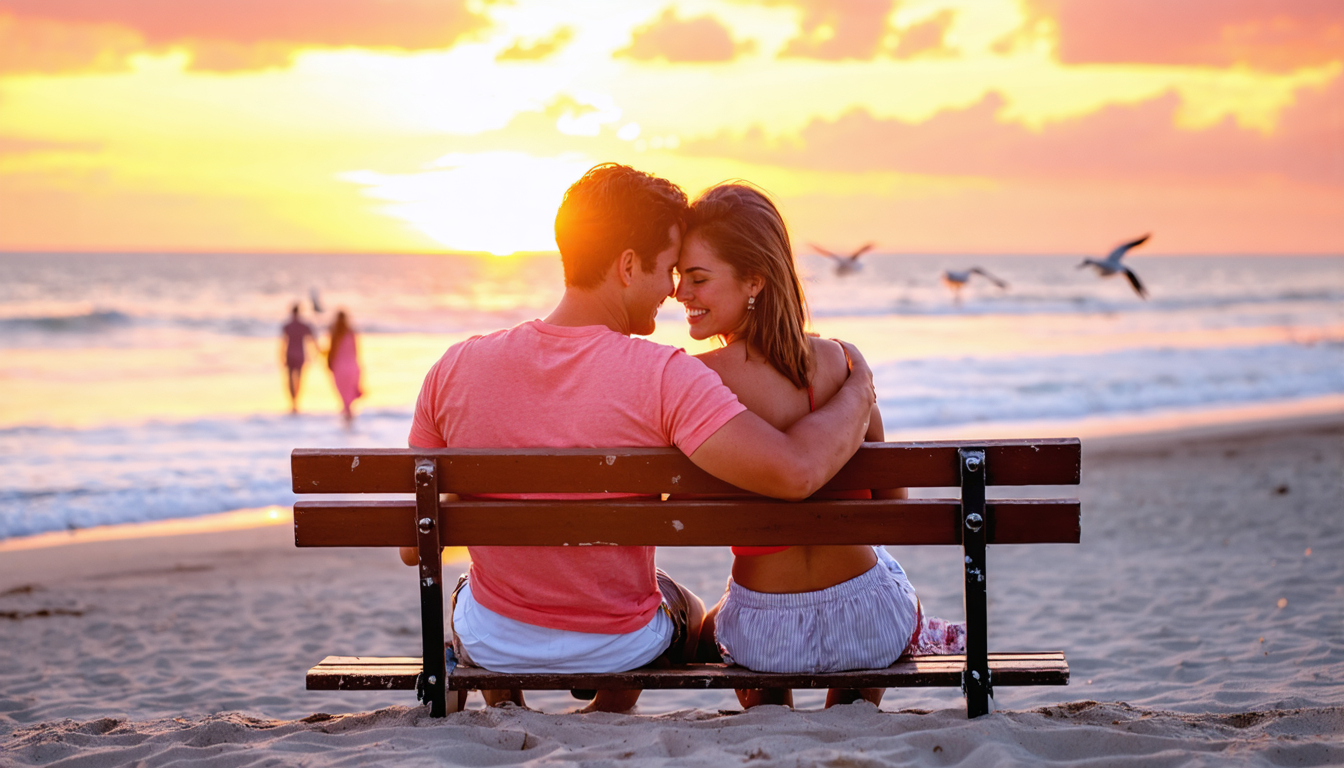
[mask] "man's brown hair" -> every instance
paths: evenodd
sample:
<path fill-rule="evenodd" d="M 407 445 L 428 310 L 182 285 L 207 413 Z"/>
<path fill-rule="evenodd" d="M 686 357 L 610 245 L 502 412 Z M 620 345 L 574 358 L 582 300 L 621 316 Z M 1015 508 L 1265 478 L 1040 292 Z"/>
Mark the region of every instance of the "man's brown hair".
<path fill-rule="evenodd" d="M 669 231 L 672 225 L 683 225 L 687 209 L 687 196 L 679 187 L 667 180 L 615 163 L 603 163 L 589 170 L 567 190 L 555 218 L 555 236 L 561 255 L 566 287 L 595 288 L 621 253 L 632 248 L 640 259 L 641 268 L 647 273 L 656 269 L 656 256 L 670 245 Z"/>

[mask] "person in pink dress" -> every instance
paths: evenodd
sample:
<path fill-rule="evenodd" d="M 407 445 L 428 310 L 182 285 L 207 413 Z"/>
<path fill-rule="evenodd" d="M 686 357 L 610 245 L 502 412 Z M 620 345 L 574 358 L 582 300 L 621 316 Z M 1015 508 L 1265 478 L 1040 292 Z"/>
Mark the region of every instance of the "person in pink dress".
<path fill-rule="evenodd" d="M 361 372 L 356 347 L 356 334 L 349 324 L 346 312 L 342 310 L 337 313 L 329 332 L 329 344 L 327 354 L 328 366 L 332 373 L 336 388 L 343 402 L 343 416 L 347 424 L 353 421 L 352 402 L 363 395 L 360 385 Z"/>

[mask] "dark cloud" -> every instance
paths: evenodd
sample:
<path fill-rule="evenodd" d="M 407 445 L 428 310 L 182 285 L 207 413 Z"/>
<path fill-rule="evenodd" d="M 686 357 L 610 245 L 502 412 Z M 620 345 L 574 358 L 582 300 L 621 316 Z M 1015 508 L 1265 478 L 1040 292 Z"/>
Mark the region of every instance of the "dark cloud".
<path fill-rule="evenodd" d="M 1344 59 L 1344 2 L 1337 0 L 1101 0 L 1024 0 L 1029 15 L 1028 30 L 1044 19 L 1053 20 L 1058 32 L 1058 54 L 1061 61 L 1069 64 L 1134 62 L 1179 65 L 1229 66 L 1239 64 L 1272 71 L 1285 71 Z"/>
<path fill-rule="evenodd" d="M 0 0 L 0 48 L 19 46 L 24 55 L 0 54 L 7 71 L 62 71 L 70 69 L 106 68 L 110 60 L 123 61 L 128 43 L 139 50 L 162 50 L 172 46 L 191 49 L 194 68 L 230 70 L 284 65 L 298 49 L 354 47 L 409 50 L 447 48 L 464 35 L 485 25 L 485 20 L 469 11 L 462 0 Z"/>
<path fill-rule="evenodd" d="M 740 43 L 735 41 L 726 27 L 716 19 L 708 15 L 686 20 L 678 19 L 672 9 L 667 9 L 660 17 L 648 25 L 636 29 L 629 47 L 616 52 L 617 56 L 646 61 L 660 59 L 670 62 L 691 63 L 727 62 L 755 47 L 750 41 Z"/>

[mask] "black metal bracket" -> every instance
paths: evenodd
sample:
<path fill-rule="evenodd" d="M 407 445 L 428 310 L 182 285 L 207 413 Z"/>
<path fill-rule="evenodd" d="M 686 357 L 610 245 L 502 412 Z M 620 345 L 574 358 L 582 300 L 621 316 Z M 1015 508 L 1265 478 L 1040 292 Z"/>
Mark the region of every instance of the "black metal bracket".
<path fill-rule="evenodd" d="M 964 605 L 967 625 L 966 644 L 966 664 L 962 678 L 962 689 L 966 698 L 968 717 L 972 718 L 988 714 L 992 685 L 988 663 L 987 622 L 987 588 L 986 547 L 988 528 L 986 501 L 986 451 L 982 448 L 961 448 L 959 452 L 961 487 L 961 531 L 964 559 Z"/>
<path fill-rule="evenodd" d="M 444 717 L 446 713 L 446 661 L 445 657 L 441 544 L 439 533 L 439 495 L 435 459 L 420 457 L 415 462 L 416 518 L 421 604 L 423 665 L 417 687 L 418 699 L 429 703 L 431 717 Z"/>

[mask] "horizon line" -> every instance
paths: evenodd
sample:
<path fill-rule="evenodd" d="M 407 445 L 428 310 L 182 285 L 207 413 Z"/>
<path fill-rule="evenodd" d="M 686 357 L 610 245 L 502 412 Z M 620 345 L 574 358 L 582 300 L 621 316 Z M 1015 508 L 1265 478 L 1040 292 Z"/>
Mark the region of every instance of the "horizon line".
<path fill-rule="evenodd" d="M 420 256 L 424 257 L 461 256 L 493 259 L 526 258 L 560 255 L 558 250 L 540 251 L 520 251 L 505 255 L 498 255 L 485 251 L 417 251 L 293 250 L 279 249 L 273 250 L 251 249 L 246 250 L 148 249 L 92 250 L 84 249 L 42 248 L 17 250 L 0 247 L 0 256 L 47 255 L 134 256 L 160 256 L 167 255 L 190 256 L 312 256 L 317 257 L 340 256 Z M 1134 257 L 1263 258 L 1344 258 L 1344 250 L 1334 252 L 1217 252 L 1213 251 L 1179 252 L 1143 251 L 1127 254 Z M 1071 258 L 1096 256 L 1100 251 L 1052 252 L 1030 251 L 1000 252 L 977 250 L 955 251 L 927 251 L 873 250 L 864 256 L 958 256 L 1017 257 L 1066 257 Z M 808 249 L 795 251 L 795 258 L 802 256 L 826 257 Z"/>

